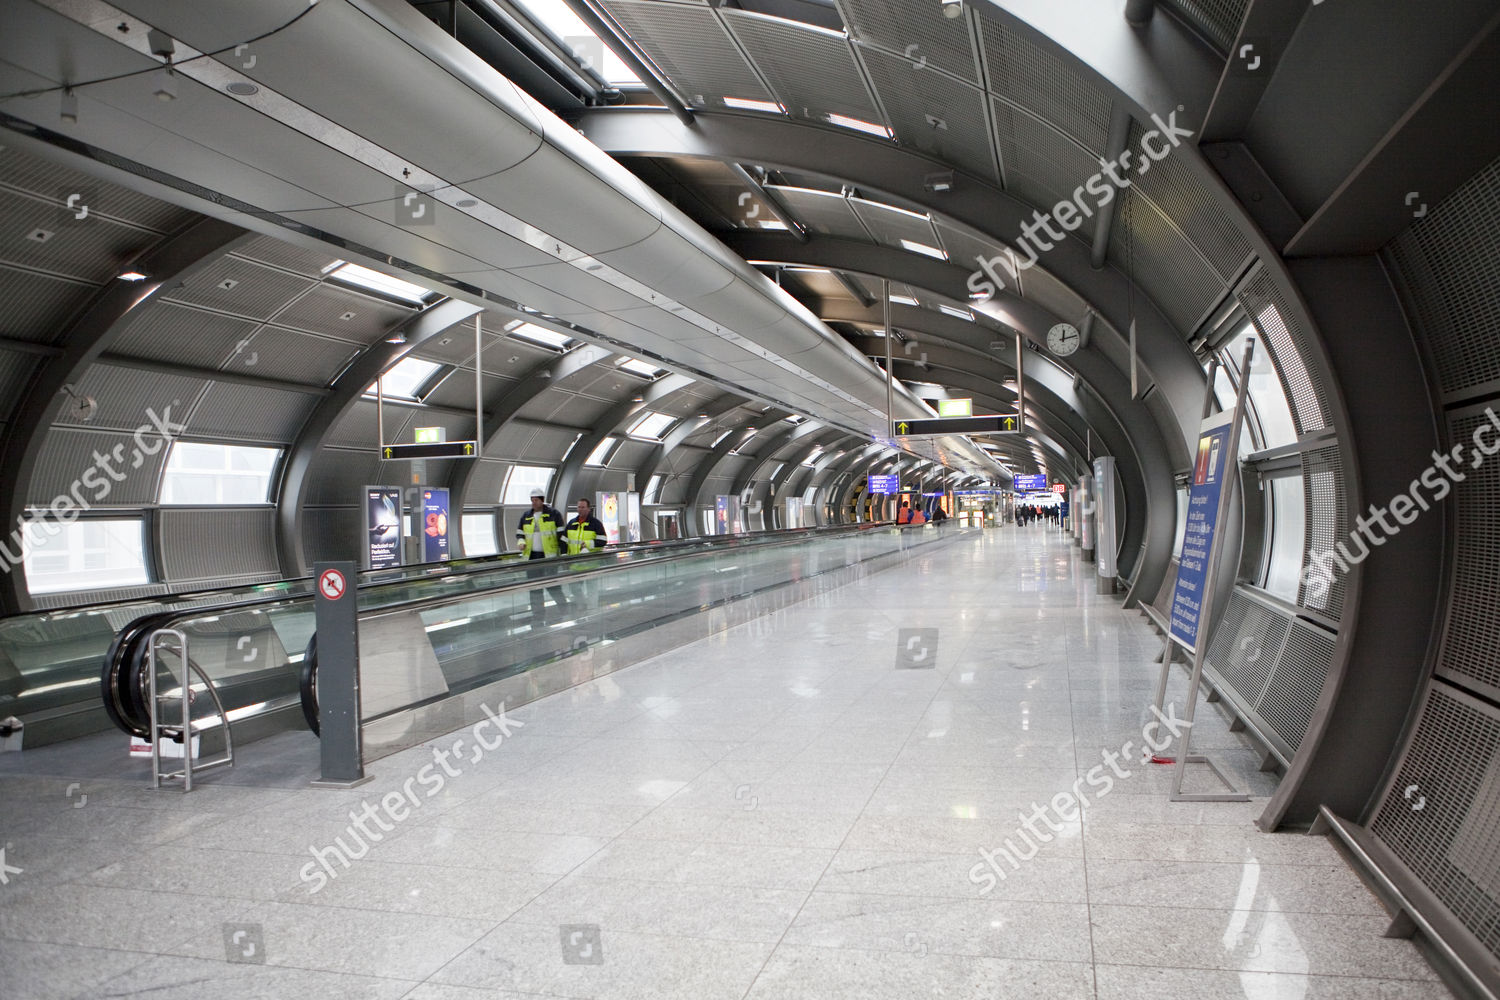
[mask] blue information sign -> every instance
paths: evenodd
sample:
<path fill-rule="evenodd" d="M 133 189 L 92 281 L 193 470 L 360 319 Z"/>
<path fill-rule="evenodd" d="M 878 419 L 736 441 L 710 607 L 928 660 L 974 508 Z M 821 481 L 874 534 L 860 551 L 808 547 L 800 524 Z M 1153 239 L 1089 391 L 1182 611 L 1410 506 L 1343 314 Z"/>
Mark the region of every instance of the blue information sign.
<path fill-rule="evenodd" d="M 900 490 L 899 475 L 895 474 L 877 475 L 868 475 L 868 491 L 873 494 L 888 495 L 897 494 Z"/>
<path fill-rule="evenodd" d="M 449 491 L 445 488 L 423 488 L 424 522 L 423 526 L 424 558 L 425 563 L 449 560 Z"/>
<path fill-rule="evenodd" d="M 1022 475 L 1013 475 L 1013 488 L 1015 492 L 1020 493 L 1049 490 L 1049 483 L 1046 474 Z"/>
<path fill-rule="evenodd" d="M 1200 615 L 1205 598 L 1204 590 L 1217 522 L 1222 487 L 1230 464 L 1229 445 L 1233 412 L 1224 412 L 1206 420 L 1201 429 L 1192 482 L 1190 487 L 1187 517 L 1179 569 L 1170 615 L 1170 635 L 1189 650 L 1195 652 L 1202 623 Z"/>

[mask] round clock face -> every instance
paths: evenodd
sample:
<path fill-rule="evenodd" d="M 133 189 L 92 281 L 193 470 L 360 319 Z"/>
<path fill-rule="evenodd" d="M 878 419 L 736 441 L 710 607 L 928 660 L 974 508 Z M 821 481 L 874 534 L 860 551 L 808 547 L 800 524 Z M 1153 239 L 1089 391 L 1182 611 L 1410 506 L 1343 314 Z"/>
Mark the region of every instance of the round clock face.
<path fill-rule="evenodd" d="M 1057 356 L 1067 356 L 1073 354 L 1081 344 L 1081 336 L 1079 330 L 1073 325 L 1066 323 L 1060 323 L 1051 328 L 1047 335 L 1047 344 L 1050 351 Z"/>

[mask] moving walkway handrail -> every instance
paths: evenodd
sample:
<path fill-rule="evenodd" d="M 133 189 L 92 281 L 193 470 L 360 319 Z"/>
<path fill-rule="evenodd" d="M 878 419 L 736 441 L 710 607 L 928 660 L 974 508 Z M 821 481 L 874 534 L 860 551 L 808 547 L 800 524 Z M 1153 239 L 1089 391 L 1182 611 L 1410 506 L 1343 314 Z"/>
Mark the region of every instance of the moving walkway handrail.
<path fill-rule="evenodd" d="M 246 613 L 313 598 L 311 593 L 284 593 L 250 600 L 155 611 L 128 624 L 116 636 L 105 657 L 100 678 L 102 699 L 111 721 L 122 730 L 145 739 L 148 726 L 143 641 L 154 630 L 171 627 L 184 619 L 232 613 Z M 586 560 L 615 557 L 614 565 L 564 575 L 562 579 L 573 580 L 628 565 L 640 565 L 648 557 L 652 564 L 696 554 L 678 550 L 746 546 L 757 547 L 811 538 L 836 536 L 890 526 L 891 522 L 866 522 L 858 524 L 802 528 L 613 545 L 601 550 L 558 557 L 547 562 L 559 568 Z M 422 565 L 452 570 L 360 584 L 358 590 L 366 592 L 430 580 L 461 578 L 483 572 L 526 568 L 528 561 L 512 553 L 468 565 L 441 563 Z M 417 599 L 415 603 L 465 597 L 534 585 L 533 579 L 511 581 L 494 587 Z M 410 609 L 413 602 L 403 602 L 389 606 Z"/>

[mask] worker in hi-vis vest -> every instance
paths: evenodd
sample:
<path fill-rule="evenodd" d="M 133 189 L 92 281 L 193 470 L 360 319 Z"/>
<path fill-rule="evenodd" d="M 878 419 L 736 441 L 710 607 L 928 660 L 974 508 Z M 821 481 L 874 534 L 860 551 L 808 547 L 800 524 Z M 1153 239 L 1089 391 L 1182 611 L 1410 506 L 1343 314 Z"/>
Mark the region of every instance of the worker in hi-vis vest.
<path fill-rule="evenodd" d="M 529 560 L 540 560 L 559 555 L 562 548 L 562 535 L 563 518 L 555 509 L 545 503 L 545 494 L 540 488 L 531 490 L 531 510 L 524 514 L 518 527 L 517 534 L 522 555 Z M 533 622 L 543 622 L 546 618 L 546 596 L 550 594 L 557 609 L 565 608 L 568 602 L 561 586 L 554 584 L 549 586 L 537 586 L 530 591 L 530 607 Z M 551 567 L 538 565 L 528 569 L 528 577 L 539 579 L 551 573 Z"/>
<path fill-rule="evenodd" d="M 563 533 L 569 555 L 600 549 L 608 543 L 606 530 L 601 522 L 592 515 L 590 501 L 586 498 L 578 498 L 576 516 L 567 522 Z"/>

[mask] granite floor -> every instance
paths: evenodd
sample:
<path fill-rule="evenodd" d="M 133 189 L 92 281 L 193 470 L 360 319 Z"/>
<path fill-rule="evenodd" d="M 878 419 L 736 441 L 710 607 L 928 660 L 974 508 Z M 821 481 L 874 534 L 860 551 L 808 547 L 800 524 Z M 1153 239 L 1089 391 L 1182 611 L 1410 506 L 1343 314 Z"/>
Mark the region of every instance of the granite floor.
<path fill-rule="evenodd" d="M 873 998 L 1243 998 L 1247 1000 L 1442 999 L 1450 995 L 1409 941 L 1383 938 L 1384 910 L 1324 838 L 1258 832 L 1253 824 L 1276 780 L 1258 771 L 1259 755 L 1211 706 L 1200 705 L 1193 740 L 1257 798 L 1249 804 L 1169 803 L 1170 769 L 1140 760 L 1159 645 L 1142 617 L 1095 593 L 1093 569 L 1062 536 L 1039 527 L 990 529 L 808 602 L 506 714 L 511 723 L 453 735 L 376 762 L 371 783 L 345 792 L 306 787 L 316 743 L 303 732 L 242 748 L 242 766 L 205 777 L 192 793 L 146 790 L 118 735 L 73 747 L 77 771 L 10 766 L 0 777 L 0 996 L 11 998 L 121 997 L 186 998 L 626 998 L 851 1000 Z"/>

